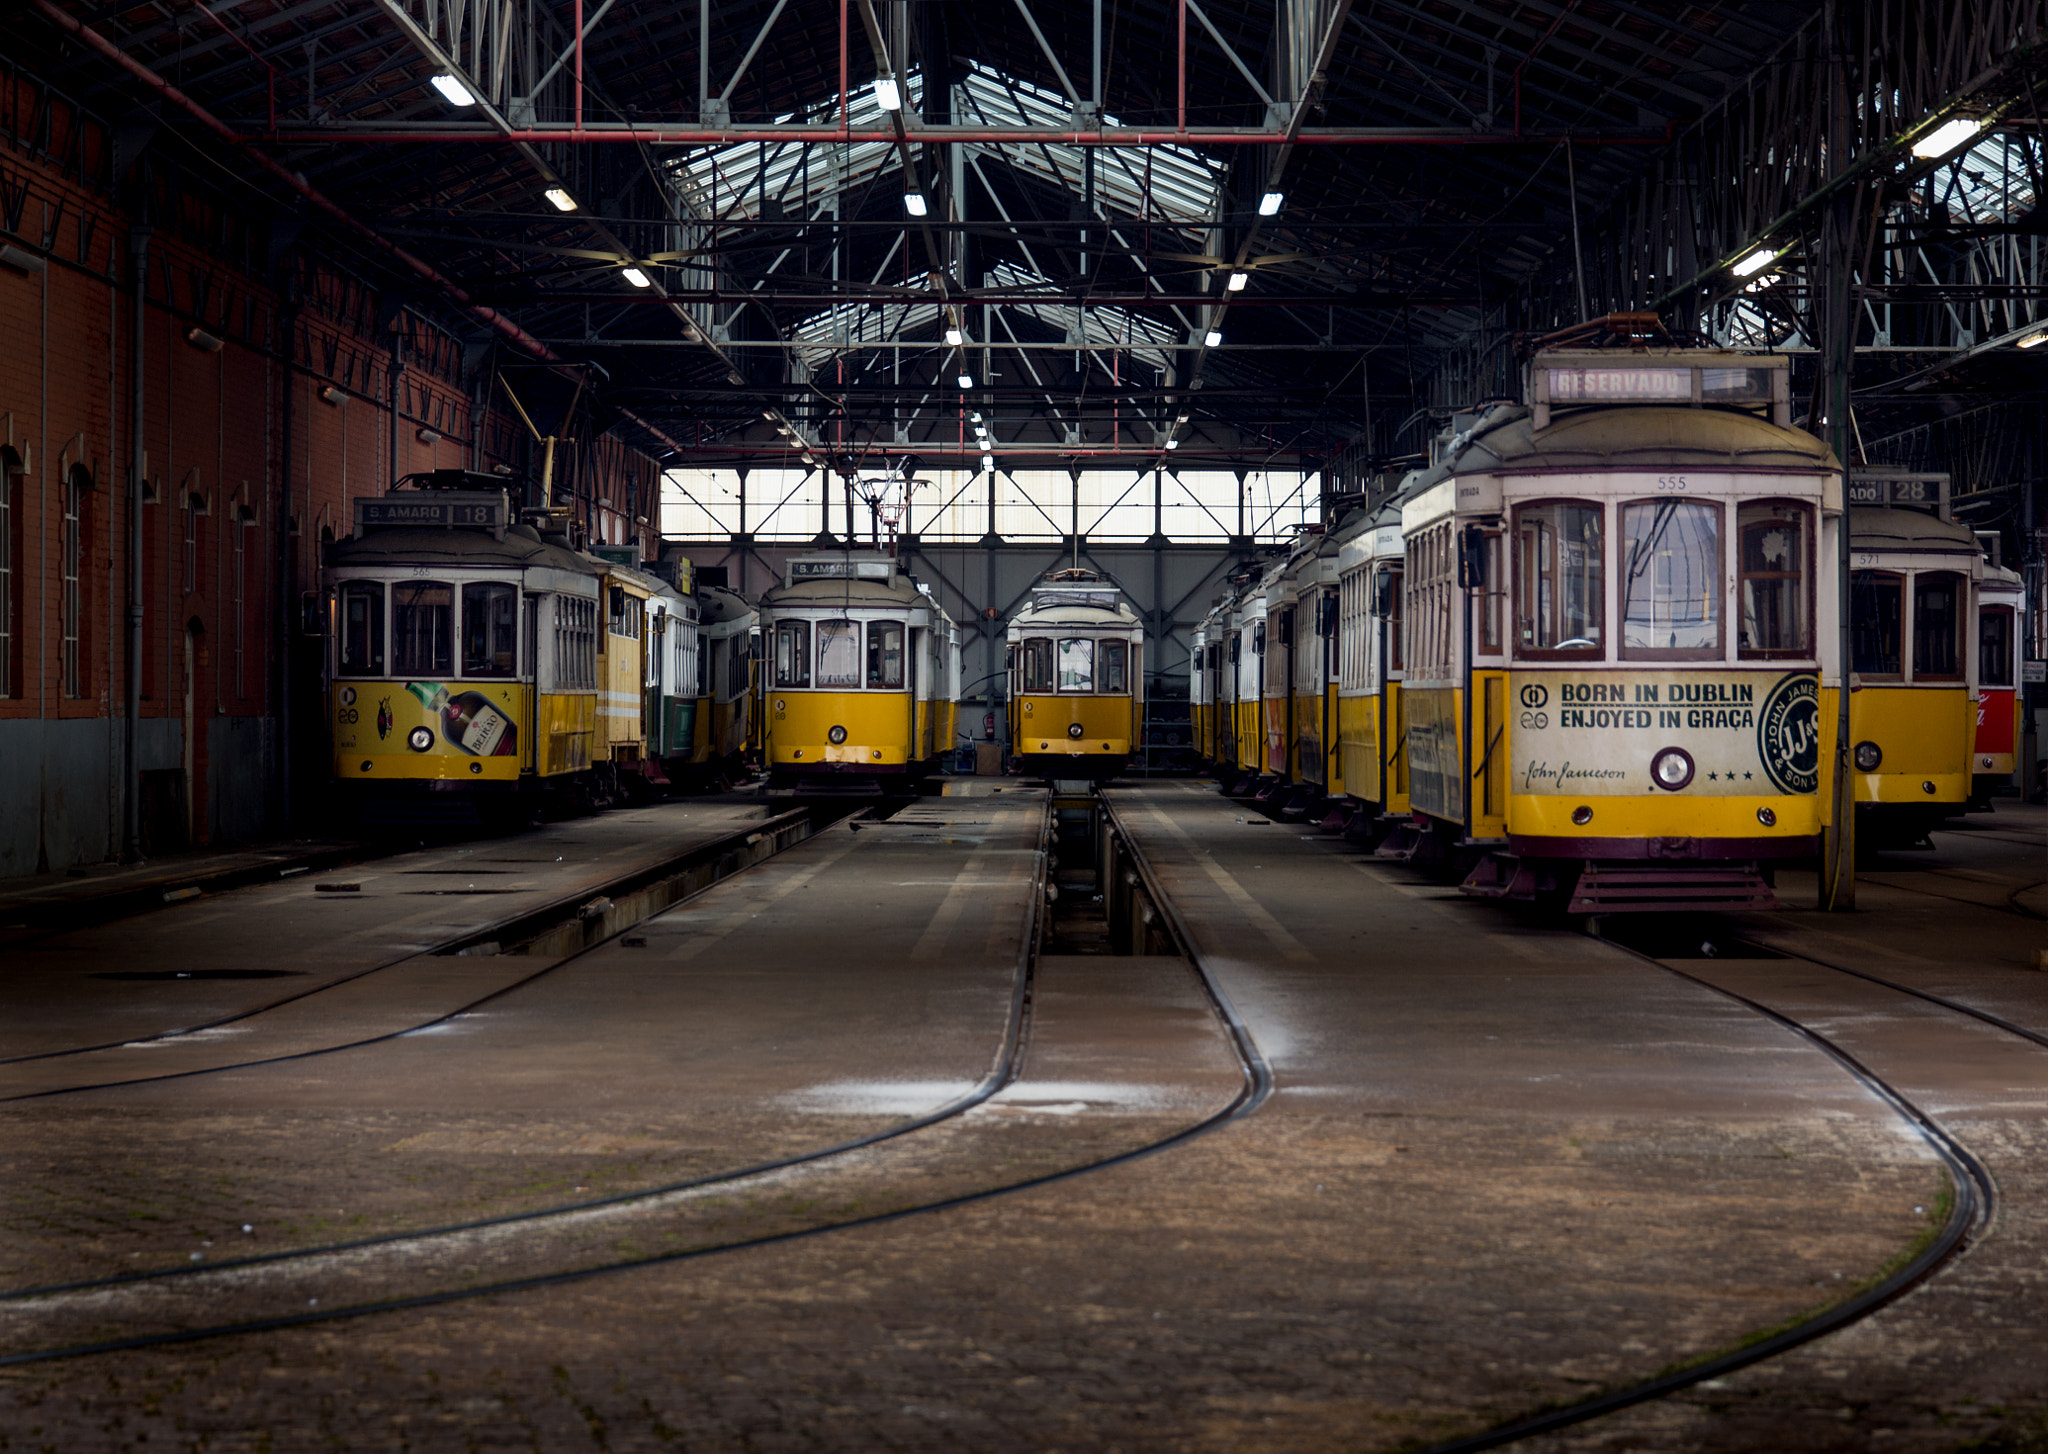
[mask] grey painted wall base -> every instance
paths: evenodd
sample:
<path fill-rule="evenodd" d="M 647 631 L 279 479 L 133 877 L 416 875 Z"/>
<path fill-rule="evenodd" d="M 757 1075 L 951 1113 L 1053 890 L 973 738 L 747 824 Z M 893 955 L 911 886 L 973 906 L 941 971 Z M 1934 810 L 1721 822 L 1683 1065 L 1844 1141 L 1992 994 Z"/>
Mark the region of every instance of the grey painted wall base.
<path fill-rule="evenodd" d="M 121 847 L 121 805 L 111 764 L 118 762 L 120 720 L 94 719 L 0 719 L 0 877 L 61 870 L 117 857 Z M 215 717 L 208 721 L 207 819 L 213 844 L 245 839 L 278 827 L 277 724 L 267 717 Z M 144 718 L 137 740 L 137 765 L 143 773 L 183 768 L 183 726 L 177 719 Z"/>

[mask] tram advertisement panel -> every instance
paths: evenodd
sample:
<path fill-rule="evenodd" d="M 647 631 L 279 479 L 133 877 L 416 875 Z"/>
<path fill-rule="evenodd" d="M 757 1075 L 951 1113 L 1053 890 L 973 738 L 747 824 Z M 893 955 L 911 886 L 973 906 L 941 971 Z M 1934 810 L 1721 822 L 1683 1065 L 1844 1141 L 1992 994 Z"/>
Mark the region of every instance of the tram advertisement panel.
<path fill-rule="evenodd" d="M 522 687 L 516 684 L 369 681 L 336 685 L 334 696 L 335 747 L 344 753 L 401 751 L 433 756 L 484 757 L 516 755 L 519 747 L 519 724 L 523 717 Z"/>
<path fill-rule="evenodd" d="M 1814 672 L 1648 670 L 1515 673 L 1511 675 L 1511 792 L 1528 795 L 1615 796 L 1671 792 L 1682 795 L 1755 796 L 1816 793 L 1819 785 L 1819 690 Z"/>
<path fill-rule="evenodd" d="M 1453 690 L 1432 688 L 1406 691 L 1406 749 L 1410 771 L 1411 804 L 1415 809 L 1449 821 L 1461 820 L 1464 813 L 1463 780 L 1459 748 L 1459 698 Z"/>
<path fill-rule="evenodd" d="M 2010 689 L 1983 689 L 1977 708 L 1976 751 L 1980 753 L 2006 754 L 2015 752 L 2014 733 L 2016 716 L 2014 691 Z"/>

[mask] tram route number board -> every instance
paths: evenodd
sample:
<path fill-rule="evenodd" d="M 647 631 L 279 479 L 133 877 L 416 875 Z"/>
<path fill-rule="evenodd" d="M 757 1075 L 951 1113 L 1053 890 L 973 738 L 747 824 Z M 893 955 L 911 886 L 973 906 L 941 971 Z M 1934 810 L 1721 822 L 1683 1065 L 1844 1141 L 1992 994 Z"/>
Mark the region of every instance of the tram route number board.
<path fill-rule="evenodd" d="M 1667 748 L 1679 748 L 1692 760 L 1692 777 L 1674 792 L 1679 796 L 1767 796 L 1816 793 L 1819 783 L 1819 697 L 1817 676 L 1813 672 L 1648 671 L 1512 672 L 1509 683 L 1510 792 L 1519 794 L 1589 796 L 1651 795 L 1674 791 L 1652 781 L 1651 762 Z"/>

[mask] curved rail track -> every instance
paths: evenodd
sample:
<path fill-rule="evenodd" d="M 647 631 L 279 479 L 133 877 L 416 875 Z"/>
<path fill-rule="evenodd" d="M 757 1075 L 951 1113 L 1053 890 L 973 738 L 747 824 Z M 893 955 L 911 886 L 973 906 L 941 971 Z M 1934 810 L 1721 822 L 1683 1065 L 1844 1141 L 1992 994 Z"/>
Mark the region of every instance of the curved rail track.
<path fill-rule="evenodd" d="M 668 1252 L 603 1260 L 554 1271 L 280 1314 L 0 1353 L 0 1367 L 12 1367 L 353 1319 L 565 1284 L 589 1278 L 799 1241 L 978 1203 L 1089 1175 L 1179 1146 L 1254 1112 L 1273 1093 L 1272 1071 L 1218 983 L 1187 946 L 1192 942 L 1139 851 L 1104 802 L 1101 807 L 1183 955 L 1237 1062 L 1239 1085 L 1227 1104 L 1188 1126 L 1140 1145 L 1049 1172 L 863 1216 Z M 533 1228 L 600 1210 L 652 1205 L 669 1198 L 824 1163 L 951 1122 L 1020 1080 L 1031 1021 L 1033 970 L 1048 869 L 1049 814 L 1031 895 L 1033 923 L 1014 975 L 1009 1015 L 991 1069 L 971 1091 L 909 1121 L 828 1147 L 650 1188 L 502 1216 L 185 1267 L 172 1267 L 0 1292 L 0 1306 L 32 1304 L 247 1274 L 400 1247 L 415 1248 L 492 1229 Z M 578 956 L 539 972 L 552 973 Z"/>

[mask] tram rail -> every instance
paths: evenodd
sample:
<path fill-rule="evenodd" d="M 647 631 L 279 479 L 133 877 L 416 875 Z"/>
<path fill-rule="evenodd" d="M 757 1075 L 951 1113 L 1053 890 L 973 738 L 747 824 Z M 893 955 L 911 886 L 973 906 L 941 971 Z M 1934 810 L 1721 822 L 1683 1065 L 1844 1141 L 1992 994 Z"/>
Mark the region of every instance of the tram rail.
<path fill-rule="evenodd" d="M 1093 1174 L 1177 1147 L 1255 1112 L 1273 1092 L 1273 1074 L 1240 1016 L 1192 946 L 1191 937 L 1136 844 L 1105 800 L 1097 799 L 1101 816 L 1098 842 L 1113 849 L 1103 873 L 1123 879 L 1117 912 L 1164 928 L 1214 1016 L 1236 1062 L 1238 1085 L 1226 1103 L 1190 1124 L 1127 1149 L 999 1185 L 984 1186 L 879 1212 L 677 1250 L 608 1259 L 514 1277 L 490 1278 L 333 1306 L 304 1306 L 269 1316 L 212 1322 L 0 1352 L 0 1367 L 13 1367 L 353 1319 L 559 1285 L 588 1278 L 786 1244 L 968 1206 Z M 910 1139 L 957 1119 L 1025 1078 L 1031 1037 L 1034 975 L 1049 880 L 1050 805 L 1030 901 L 1033 925 L 1016 970 L 1008 1020 L 990 1071 L 971 1091 L 911 1120 L 822 1148 L 653 1187 L 497 1216 L 238 1258 L 0 1291 L 0 1306 L 26 1312 L 64 1300 L 99 1301 L 111 1295 L 212 1284 L 398 1249 L 421 1251 L 491 1231 L 536 1230 L 609 1211 L 649 1207 L 716 1188 L 727 1192 Z M 552 973 L 573 957 L 538 973 Z"/>

